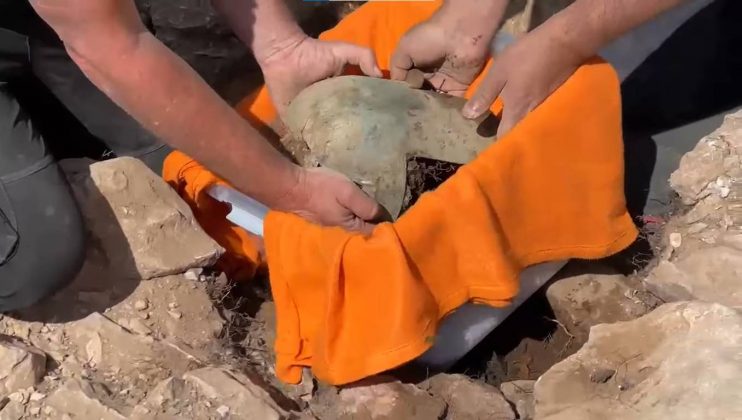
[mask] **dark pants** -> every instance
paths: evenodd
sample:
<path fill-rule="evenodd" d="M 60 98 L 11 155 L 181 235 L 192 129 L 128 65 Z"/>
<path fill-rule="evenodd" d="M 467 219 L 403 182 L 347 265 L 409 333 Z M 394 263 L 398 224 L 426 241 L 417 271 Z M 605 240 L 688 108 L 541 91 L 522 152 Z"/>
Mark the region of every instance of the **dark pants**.
<path fill-rule="evenodd" d="M 165 147 L 90 83 L 66 53 L 60 41 L 24 0 L 0 0 L 0 111 L 0 312 L 28 306 L 53 293 L 72 280 L 82 265 L 85 249 L 82 219 L 66 180 L 57 165 L 55 154 L 63 153 L 68 158 L 71 150 L 81 150 L 79 143 L 86 138 L 98 138 L 114 155 L 139 157 L 158 174 L 169 148 Z M 63 114 L 76 120 L 72 125 L 48 124 Z M 58 112 L 50 103 L 61 103 L 64 107 Z M 67 129 L 75 124 L 84 130 Z M 31 95 L 29 86 L 38 86 Z"/>

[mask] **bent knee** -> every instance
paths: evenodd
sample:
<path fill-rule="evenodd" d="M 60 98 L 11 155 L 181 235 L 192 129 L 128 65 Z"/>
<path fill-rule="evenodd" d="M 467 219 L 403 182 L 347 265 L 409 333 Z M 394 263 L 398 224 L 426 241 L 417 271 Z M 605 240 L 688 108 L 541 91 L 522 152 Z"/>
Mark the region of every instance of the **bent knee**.
<path fill-rule="evenodd" d="M 6 232 L 16 237 L 9 253 L 7 245 L 4 257 L 0 257 L 0 311 L 15 310 L 29 306 L 56 292 L 72 281 L 82 266 L 85 256 L 85 235 L 81 216 L 69 188 L 54 165 L 17 183 L 10 182 L 3 185 L 5 194 Z"/>

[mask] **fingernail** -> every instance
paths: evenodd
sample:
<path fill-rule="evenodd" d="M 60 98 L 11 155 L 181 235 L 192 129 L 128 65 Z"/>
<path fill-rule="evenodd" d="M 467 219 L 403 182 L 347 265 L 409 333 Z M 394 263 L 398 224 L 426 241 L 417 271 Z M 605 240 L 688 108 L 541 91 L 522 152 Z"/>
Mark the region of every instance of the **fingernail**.
<path fill-rule="evenodd" d="M 481 105 L 477 103 L 467 103 L 462 110 L 462 114 L 465 118 L 470 119 L 475 119 L 481 115 L 482 113 L 481 109 Z"/>
<path fill-rule="evenodd" d="M 376 67 L 375 65 L 374 70 L 376 77 L 383 77 L 383 73 L 381 69 L 377 66 Z"/>

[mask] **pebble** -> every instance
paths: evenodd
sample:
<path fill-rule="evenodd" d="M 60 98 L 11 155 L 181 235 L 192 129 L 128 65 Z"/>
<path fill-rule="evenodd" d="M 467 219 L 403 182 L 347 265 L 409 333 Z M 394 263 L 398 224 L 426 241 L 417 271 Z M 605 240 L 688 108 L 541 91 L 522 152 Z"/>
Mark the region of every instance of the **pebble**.
<path fill-rule="evenodd" d="M 148 335 L 152 333 L 151 329 L 139 318 L 133 318 L 128 320 L 128 325 L 130 330 L 138 334 L 143 335 Z"/>
<path fill-rule="evenodd" d="M 178 311 L 174 310 L 170 310 L 169 312 L 168 310 L 169 315 L 175 319 L 179 319 L 182 318 L 182 313 Z"/>
<path fill-rule="evenodd" d="M 217 413 L 222 417 L 224 417 L 229 413 L 230 409 L 230 408 L 225 405 L 222 405 L 216 409 Z"/>
<path fill-rule="evenodd" d="M 176 302 L 173 302 L 169 303 L 168 307 L 171 309 L 175 309 L 179 306 L 178 305 Z"/>
<path fill-rule="evenodd" d="M 35 416 L 40 414 L 41 410 L 41 408 L 39 407 L 31 407 L 29 410 L 29 412 L 30 414 Z"/>
<path fill-rule="evenodd" d="M 198 281 L 200 276 L 204 269 L 200 268 L 193 268 L 195 269 L 190 269 L 183 274 L 185 275 L 183 275 L 185 279 L 194 281 Z"/>
<path fill-rule="evenodd" d="M 30 401 L 39 401 L 45 398 L 46 396 L 45 394 L 38 392 L 34 392 L 29 396 Z"/>
<path fill-rule="evenodd" d="M 136 310 L 143 311 L 147 309 L 148 309 L 149 305 L 147 300 L 137 300 L 134 305 L 134 307 Z"/>
<path fill-rule="evenodd" d="M 49 406 L 45 406 L 43 409 L 44 414 L 48 415 L 46 416 L 50 416 L 53 414 L 54 410 L 53 408 Z"/>
<path fill-rule="evenodd" d="M 670 233 L 669 240 L 671 247 L 675 248 L 679 248 L 682 244 L 682 236 L 679 232 Z"/>

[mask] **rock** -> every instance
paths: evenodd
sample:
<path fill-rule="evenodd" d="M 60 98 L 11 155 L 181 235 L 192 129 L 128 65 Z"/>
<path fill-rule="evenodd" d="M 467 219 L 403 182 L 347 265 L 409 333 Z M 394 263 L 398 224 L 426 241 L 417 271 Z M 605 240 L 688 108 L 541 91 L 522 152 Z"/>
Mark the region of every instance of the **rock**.
<path fill-rule="evenodd" d="M 158 381 L 169 377 L 171 372 L 184 372 L 199 365 L 198 361 L 166 342 L 131 333 L 102 315 L 95 313 L 80 321 L 68 324 L 65 328 L 66 335 L 71 345 L 70 349 L 76 358 L 64 361 L 65 366 L 73 370 L 80 370 L 87 365 L 94 366 L 98 371 L 109 372 L 119 379 L 130 381 L 132 385 L 146 388 L 146 381 Z"/>
<path fill-rule="evenodd" d="M 246 376 L 218 368 L 211 367 L 195 370 L 187 373 L 183 376 L 184 380 L 196 389 L 202 395 L 217 402 L 218 406 L 226 406 L 230 414 L 236 418 L 283 419 L 288 418 L 289 412 L 277 403 L 269 392 Z"/>
<path fill-rule="evenodd" d="M 534 396 L 533 394 L 535 383 L 536 381 L 524 380 L 501 383 L 500 389 L 506 399 L 514 406 L 520 420 L 531 420 L 535 418 Z"/>
<path fill-rule="evenodd" d="M 546 296 L 552 308 L 557 319 L 568 332 L 582 343 L 586 340 L 591 327 L 598 324 L 629 320 L 642 316 L 652 308 L 652 303 L 644 301 L 642 295 L 635 289 L 629 286 L 625 276 L 616 273 L 608 269 L 594 266 L 592 271 L 585 264 L 571 264 L 560 278 L 547 287 Z"/>
<path fill-rule="evenodd" d="M 92 255 L 86 263 L 87 270 L 101 270 L 120 273 L 123 269 L 125 275 L 146 279 L 184 272 L 190 268 L 212 265 L 224 250 L 200 228 L 187 204 L 181 200 L 177 193 L 138 159 L 130 158 L 118 158 L 88 165 L 80 162 L 66 162 L 64 167 L 76 198 L 80 206 L 91 238 L 99 255 Z"/>
<path fill-rule="evenodd" d="M 673 261 L 661 261 L 645 280 L 648 288 L 663 300 L 667 301 L 690 300 L 694 299 L 720 303 L 729 306 L 742 306 L 742 247 L 721 244 L 717 246 L 700 248 L 680 255 Z"/>
<path fill-rule="evenodd" d="M 313 414 L 323 420 L 341 420 L 364 419 L 369 420 L 394 419 L 427 420 L 444 419 L 446 412 L 446 403 L 439 398 L 434 397 L 413 385 L 406 384 L 381 377 L 367 379 L 354 386 L 338 390 L 333 388 L 321 390 L 310 406 Z"/>
<path fill-rule="evenodd" d="M 453 375 L 439 374 L 419 386 L 433 395 L 442 399 L 448 404 L 446 419 L 455 420 L 483 420 L 487 419 L 498 420 L 514 420 L 516 417 L 509 403 L 498 389 L 482 382 L 476 382 L 463 375 Z"/>
<path fill-rule="evenodd" d="M 195 349 L 212 349 L 215 345 L 215 339 L 221 332 L 224 322 L 210 298 L 207 290 L 208 284 L 190 282 L 181 275 L 153 279 L 145 282 L 140 282 L 125 300 L 114 306 L 107 315 L 112 319 L 129 319 L 129 324 L 124 327 L 143 335 L 146 328 L 159 337 L 175 338 L 179 341 Z M 132 301 L 147 301 L 148 312 L 140 311 L 130 305 Z M 147 319 L 146 323 L 142 321 L 135 321 L 140 326 L 133 326 L 135 319 Z M 170 308 L 170 303 L 178 302 L 175 310 Z"/>
<path fill-rule="evenodd" d="M 0 411 L 0 420 L 21 420 L 24 416 L 26 408 L 24 404 L 14 401 L 9 401 Z"/>
<path fill-rule="evenodd" d="M 229 412 L 230 412 L 230 408 L 229 407 L 225 405 L 220 405 L 216 410 L 217 413 L 222 417 L 226 417 Z"/>
<path fill-rule="evenodd" d="M 30 395 L 29 400 L 29 401 L 36 402 L 40 401 L 46 397 L 46 395 L 42 393 L 38 392 L 34 392 Z"/>
<path fill-rule="evenodd" d="M 588 341 L 580 351 L 554 366 L 537 381 L 535 386 L 536 418 L 549 420 L 560 419 L 625 419 L 630 418 L 653 419 L 742 419 L 742 406 L 739 399 L 739 391 L 742 387 L 742 316 L 738 311 L 718 304 L 699 302 L 678 302 L 664 305 L 641 318 L 631 321 L 593 326 Z M 616 373 L 604 381 L 595 381 L 594 371 L 611 370 Z"/>
<path fill-rule="evenodd" d="M 716 193 L 721 196 L 726 195 L 728 196 L 732 189 L 730 180 L 738 177 L 740 173 L 739 158 L 742 148 L 742 110 L 725 117 L 723 124 L 716 130 L 699 141 L 696 147 L 682 158 L 678 169 L 671 175 L 670 182 L 672 187 L 681 197 L 686 204 L 694 204 L 709 195 Z"/>
<path fill-rule="evenodd" d="M 102 403 L 95 395 L 95 391 L 89 382 L 78 380 L 68 380 L 67 382 L 51 394 L 47 399 L 46 404 L 55 410 L 61 417 L 65 415 L 75 418 L 86 419 L 115 420 L 123 420 L 125 417 L 115 410 Z"/>
<path fill-rule="evenodd" d="M 12 339 L 5 337 L 0 340 L 0 396 L 5 396 L 18 390 L 35 386 L 42 378 L 46 370 L 46 355 L 39 350 Z"/>
<path fill-rule="evenodd" d="M 137 300 L 134 305 L 134 308 L 139 311 L 143 311 L 147 309 L 148 309 L 149 305 L 147 301 L 148 300 Z"/>

